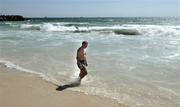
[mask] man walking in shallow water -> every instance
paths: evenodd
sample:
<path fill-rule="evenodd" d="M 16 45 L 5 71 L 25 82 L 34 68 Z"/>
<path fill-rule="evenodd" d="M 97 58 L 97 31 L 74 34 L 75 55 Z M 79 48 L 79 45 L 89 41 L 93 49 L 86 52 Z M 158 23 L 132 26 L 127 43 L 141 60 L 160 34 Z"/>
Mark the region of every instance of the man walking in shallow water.
<path fill-rule="evenodd" d="M 87 61 L 85 56 L 86 54 L 84 51 L 84 49 L 86 49 L 88 45 L 88 42 L 87 41 L 83 41 L 82 44 L 82 45 L 79 49 L 78 47 L 77 53 L 76 60 L 77 58 L 77 63 L 78 67 L 80 70 L 79 77 L 81 82 L 81 79 L 85 77 L 87 74 L 86 66 L 87 67 L 88 66 Z"/>
<path fill-rule="evenodd" d="M 87 48 L 88 44 L 88 42 L 87 41 L 83 41 L 82 44 L 82 45 L 79 49 L 78 47 L 77 54 L 76 58 L 78 67 L 80 70 L 78 81 L 79 82 L 74 82 L 72 83 L 59 86 L 55 89 L 58 91 L 62 91 L 67 88 L 79 86 L 81 82 L 82 78 L 84 78 L 87 74 L 86 66 L 87 67 L 88 66 L 85 55 L 87 54 L 83 51 Z"/>

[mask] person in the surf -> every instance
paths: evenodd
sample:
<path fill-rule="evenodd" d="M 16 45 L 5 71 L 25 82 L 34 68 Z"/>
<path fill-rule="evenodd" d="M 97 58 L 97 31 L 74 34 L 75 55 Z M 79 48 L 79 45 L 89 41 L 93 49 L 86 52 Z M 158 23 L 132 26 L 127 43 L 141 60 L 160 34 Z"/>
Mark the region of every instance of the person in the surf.
<path fill-rule="evenodd" d="M 80 82 L 81 80 L 82 79 L 88 74 L 86 68 L 88 66 L 87 61 L 85 56 L 86 54 L 84 50 L 85 49 L 87 48 L 88 44 L 88 42 L 87 41 L 83 41 L 82 44 L 82 45 L 79 49 L 78 47 L 76 59 L 77 59 L 77 65 L 80 70 L 79 77 Z"/>

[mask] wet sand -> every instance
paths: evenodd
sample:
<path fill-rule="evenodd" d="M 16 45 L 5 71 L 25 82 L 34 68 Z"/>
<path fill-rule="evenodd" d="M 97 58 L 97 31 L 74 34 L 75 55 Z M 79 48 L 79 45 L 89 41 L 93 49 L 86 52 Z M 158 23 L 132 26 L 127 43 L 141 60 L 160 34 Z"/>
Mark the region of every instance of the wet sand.
<path fill-rule="evenodd" d="M 51 83 L 46 81 L 34 74 L 31 74 L 18 71 L 14 69 L 7 68 L 4 64 L 0 64 L 0 107 L 126 107 L 113 100 L 102 97 L 90 95 L 86 95 L 82 93 L 78 92 L 68 91 L 70 90 L 58 91 L 56 90 L 57 86 Z"/>

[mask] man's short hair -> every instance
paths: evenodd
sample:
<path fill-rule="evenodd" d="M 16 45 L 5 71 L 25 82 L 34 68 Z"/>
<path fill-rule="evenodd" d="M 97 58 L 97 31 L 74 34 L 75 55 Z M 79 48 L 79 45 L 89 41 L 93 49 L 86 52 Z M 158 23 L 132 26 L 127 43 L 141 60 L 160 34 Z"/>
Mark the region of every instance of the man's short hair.
<path fill-rule="evenodd" d="M 87 44 L 89 43 L 87 41 L 83 41 L 82 44 L 82 45 Z"/>

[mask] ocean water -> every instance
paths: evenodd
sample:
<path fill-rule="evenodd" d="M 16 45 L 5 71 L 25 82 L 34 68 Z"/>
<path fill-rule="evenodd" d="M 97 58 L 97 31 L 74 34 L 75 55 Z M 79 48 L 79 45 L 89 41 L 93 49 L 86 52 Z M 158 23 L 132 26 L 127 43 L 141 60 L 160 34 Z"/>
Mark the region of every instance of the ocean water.
<path fill-rule="evenodd" d="M 69 88 L 68 90 L 83 92 L 85 94 L 102 96 L 114 99 L 120 103 L 132 107 L 180 107 L 180 18 L 149 18 L 137 17 L 131 18 L 125 17 L 123 18 L 31 18 L 30 20 L 22 22 L 0 22 L 0 62 L 6 64 L 11 69 L 18 69 L 19 71 L 26 72 L 35 73 L 43 77 L 43 78 L 56 84 L 62 85 L 70 82 L 74 80 L 78 77 L 79 70 L 76 64 L 76 51 L 81 45 L 81 43 L 84 39 L 90 43 L 86 51 L 87 53 L 88 69 L 88 75 L 83 80 L 80 87 Z"/>

